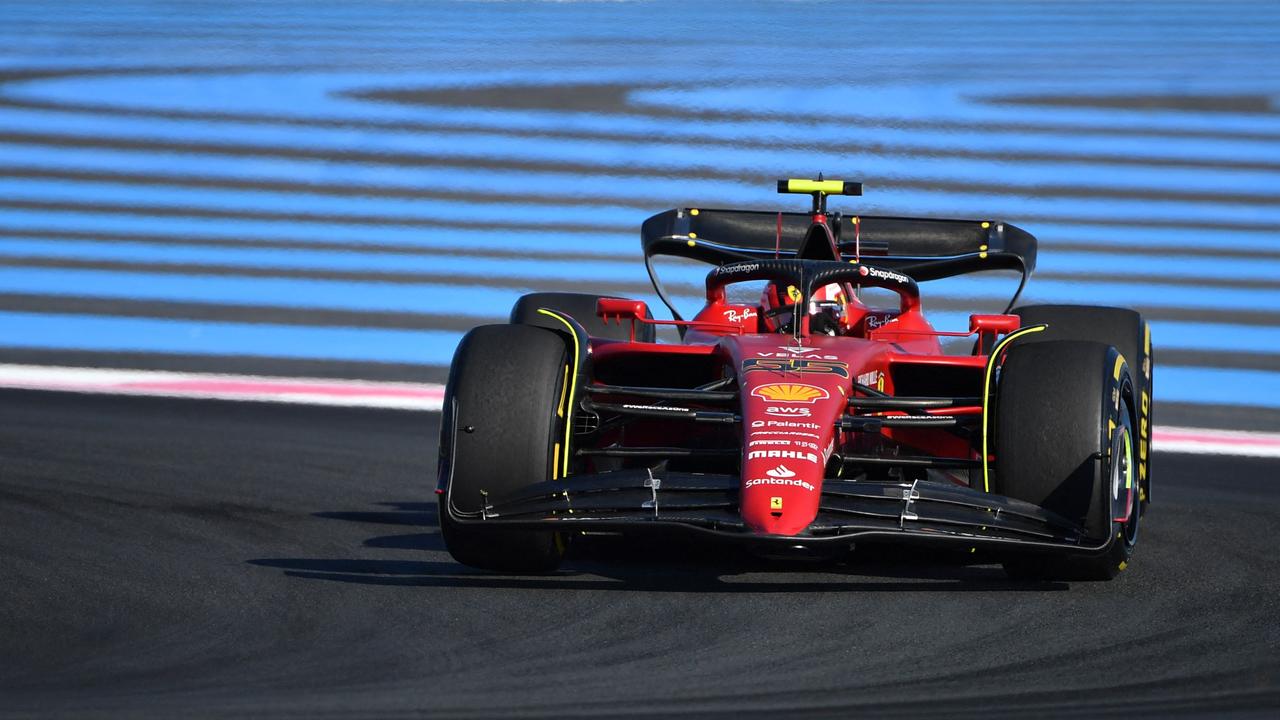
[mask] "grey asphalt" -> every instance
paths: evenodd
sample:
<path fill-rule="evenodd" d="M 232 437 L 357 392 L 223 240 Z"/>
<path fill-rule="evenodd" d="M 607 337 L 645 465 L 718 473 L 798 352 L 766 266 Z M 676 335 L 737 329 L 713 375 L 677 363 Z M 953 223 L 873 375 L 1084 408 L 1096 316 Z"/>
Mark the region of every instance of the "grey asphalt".
<path fill-rule="evenodd" d="M 1134 564 L 1113 583 L 1014 584 L 996 567 L 952 567 L 920 558 L 861 557 L 833 566 L 780 566 L 691 547 L 596 544 L 577 548 L 560 574 L 531 578 L 486 574 L 454 564 L 442 548 L 432 493 L 436 414 L 8 391 L 0 400 L 0 716 L 553 717 L 901 717 L 1272 715 L 1280 709 L 1280 562 L 1273 547 L 1280 516 L 1280 462 L 1156 454 L 1154 500 Z"/>

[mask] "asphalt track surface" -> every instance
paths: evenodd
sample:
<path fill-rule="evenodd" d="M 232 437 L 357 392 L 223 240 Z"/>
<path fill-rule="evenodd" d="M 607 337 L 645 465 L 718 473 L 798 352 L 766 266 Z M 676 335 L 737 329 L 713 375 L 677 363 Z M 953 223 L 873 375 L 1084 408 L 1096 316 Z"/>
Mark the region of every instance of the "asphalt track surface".
<path fill-rule="evenodd" d="M 442 550 L 432 492 L 437 414 L 11 391 L 0 395 L 0 716 L 286 716 L 577 717 L 581 716 L 812 717 L 861 713 L 881 717 L 1269 715 L 1280 708 L 1280 632 L 1274 530 L 1280 523 L 1277 461 L 1156 455 L 1154 502 L 1134 565 L 1111 584 L 1013 584 L 995 567 L 960 568 L 870 557 L 827 566 L 782 566 L 685 547 L 578 547 L 562 572 L 541 578 L 490 575 L 458 566 Z"/>

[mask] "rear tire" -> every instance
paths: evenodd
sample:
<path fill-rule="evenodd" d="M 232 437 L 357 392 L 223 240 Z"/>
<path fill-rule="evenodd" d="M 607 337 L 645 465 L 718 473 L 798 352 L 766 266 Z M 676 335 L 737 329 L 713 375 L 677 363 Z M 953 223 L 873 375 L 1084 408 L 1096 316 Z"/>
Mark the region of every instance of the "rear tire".
<path fill-rule="evenodd" d="M 1116 348 L 1096 342 L 1053 341 L 1022 345 L 1015 343 L 1001 367 L 994 409 L 994 492 L 1036 504 L 1080 525 L 1091 545 L 1106 545 L 1094 556 L 1068 558 L 1032 555 L 1008 560 L 1004 569 L 1014 578 L 1070 580 L 1109 580 L 1126 567 L 1136 544 L 1140 510 L 1126 489 L 1136 482 L 1136 446 L 1133 435 L 1133 382 Z M 1121 508 L 1126 508 L 1126 522 L 1113 523 L 1113 515 Z"/>
<path fill-rule="evenodd" d="M 1150 435 L 1152 429 L 1154 354 L 1150 341 L 1149 326 L 1138 312 L 1122 308 L 1095 306 L 1056 305 L 1029 305 L 1012 311 L 1022 318 L 1022 326 L 1046 323 L 1048 327 L 1044 332 L 1027 335 L 1019 343 L 1030 343 L 1061 340 L 1087 340 L 1112 345 L 1126 358 L 1134 382 L 1135 436 L 1137 459 L 1137 475 L 1140 485 L 1141 511 L 1145 512 L 1151 496 Z"/>
<path fill-rule="evenodd" d="M 440 449 L 440 527 L 447 550 L 459 563 L 490 570 L 521 572 L 548 572 L 559 566 L 565 551 L 565 539 L 552 532 L 494 528 L 481 524 L 460 522 L 456 517 L 479 519 L 483 506 L 525 486 L 550 480 L 558 441 L 563 441 L 562 390 L 566 381 L 567 353 L 563 340 L 552 331 L 521 325 L 491 325 L 474 328 L 462 339 L 454 355 L 445 396 Z"/>
<path fill-rule="evenodd" d="M 598 299 L 614 297 L 578 293 L 542 292 L 522 296 L 513 307 L 509 322 L 516 324 L 541 325 L 544 317 L 536 313 L 539 308 L 554 310 L 570 316 L 581 325 L 591 337 L 613 340 L 627 341 L 631 339 L 631 321 L 606 323 L 596 312 Z M 641 342 L 655 342 L 655 327 L 651 324 L 635 322 L 635 340 Z M 645 318 L 651 317 L 646 310 Z"/>

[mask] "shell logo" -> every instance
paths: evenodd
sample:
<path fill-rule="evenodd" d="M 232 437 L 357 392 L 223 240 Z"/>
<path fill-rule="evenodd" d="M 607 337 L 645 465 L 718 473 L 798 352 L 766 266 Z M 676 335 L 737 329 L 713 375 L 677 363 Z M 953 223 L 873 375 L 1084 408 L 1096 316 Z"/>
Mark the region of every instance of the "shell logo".
<path fill-rule="evenodd" d="M 775 402 L 790 403 L 798 402 L 813 403 L 820 399 L 829 399 L 829 393 L 824 389 L 810 385 L 794 383 L 775 383 L 757 387 L 752 392 L 753 396 Z"/>

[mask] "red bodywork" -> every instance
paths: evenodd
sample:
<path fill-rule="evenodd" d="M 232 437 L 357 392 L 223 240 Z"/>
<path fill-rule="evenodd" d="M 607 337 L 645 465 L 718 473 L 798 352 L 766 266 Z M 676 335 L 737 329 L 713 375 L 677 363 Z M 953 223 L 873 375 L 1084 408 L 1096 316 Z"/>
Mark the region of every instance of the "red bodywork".
<path fill-rule="evenodd" d="M 841 430 L 839 421 L 849 410 L 851 398 L 869 396 L 859 385 L 890 395 L 899 395 L 895 379 L 909 374 L 911 383 L 945 371 L 949 394 L 978 396 L 987 361 L 986 355 L 943 355 L 940 336 L 972 336 L 988 343 L 1018 327 L 1019 318 L 1011 315 L 974 315 L 969 333 L 937 333 L 920 310 L 918 298 L 905 298 L 897 310 L 869 309 L 854 301 L 847 312 L 846 334 L 794 336 L 784 333 L 761 332 L 760 307 L 725 303 L 723 290 L 711 289 L 706 306 L 691 323 L 675 323 L 644 320 L 644 304 L 634 300 L 601 300 L 600 316 L 626 323 L 685 324 L 683 344 L 593 341 L 593 361 L 598 376 L 609 377 L 616 366 L 622 379 L 633 368 L 670 366 L 676 357 L 702 358 L 707 380 L 714 380 L 717 372 L 736 377 L 741 423 L 739 475 L 741 479 L 739 513 L 748 530 L 759 535 L 794 536 L 803 533 L 817 517 L 822 487 L 841 471 L 832 455 L 845 452 L 940 456 L 974 461 L 980 455 L 968 439 L 929 428 L 884 428 L 876 437 Z M 652 444 L 690 445 L 689 428 L 659 421 L 641 432 L 615 439 L 622 445 L 640 440 Z M 949 415 L 982 415 L 981 404 L 926 411 Z M 714 435 L 694 436 L 693 442 L 716 443 Z M 904 415 L 902 410 L 871 414 L 880 417 Z M 949 476 L 957 484 L 968 485 L 968 476 Z"/>

